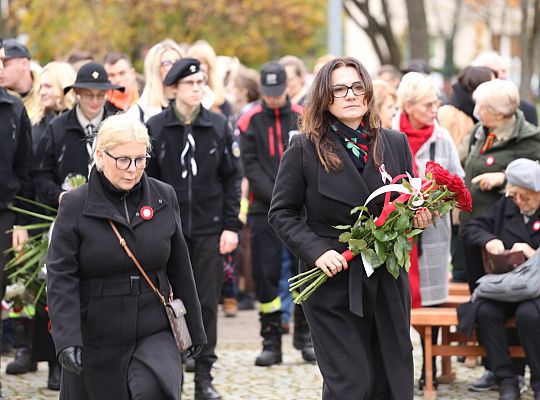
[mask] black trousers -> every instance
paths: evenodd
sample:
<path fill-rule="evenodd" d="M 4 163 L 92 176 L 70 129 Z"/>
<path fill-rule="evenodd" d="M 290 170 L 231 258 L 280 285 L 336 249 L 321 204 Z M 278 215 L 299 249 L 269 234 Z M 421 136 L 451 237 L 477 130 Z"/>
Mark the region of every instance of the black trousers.
<path fill-rule="evenodd" d="M 223 257 L 219 251 L 219 243 L 220 235 L 205 235 L 188 238 L 186 240 L 189 251 L 191 261 L 197 290 L 202 312 L 203 323 L 207 338 L 207 344 L 203 346 L 201 353 L 196 357 L 196 363 L 206 364 L 211 366 L 217 359 L 215 351 L 217 340 L 217 325 L 218 309 L 224 277 Z"/>
<path fill-rule="evenodd" d="M 531 385 L 535 392 L 540 392 L 540 343 L 538 339 L 540 335 L 540 310 L 537 304 L 538 300 L 529 300 L 517 303 L 498 302 L 484 299 L 478 308 L 476 318 L 478 335 L 481 343 L 486 347 L 488 365 L 495 375 L 498 382 L 505 380 L 515 380 L 518 372 L 508 353 L 508 347 L 512 342 L 507 333 L 504 323 L 515 315 L 519 340 L 524 349 L 531 373 Z"/>
<path fill-rule="evenodd" d="M 12 229 L 15 222 L 15 216 L 13 212 L 6 210 L 0 210 L 0 295 L 0 304 L 2 300 L 5 293 L 7 281 L 5 277 L 4 268 L 5 265 L 9 260 L 10 255 L 9 255 L 4 252 L 12 246 L 12 236 L 10 233 L 6 233 L 7 230 Z M 2 320 L 0 317 L 0 344 L 2 340 Z"/>
<path fill-rule="evenodd" d="M 168 398 L 164 393 L 159 382 L 153 372 L 144 363 L 133 357 L 128 368 L 128 384 L 130 396 L 130 400 L 143 400 L 154 399 L 158 400 L 162 399 L 164 400 Z"/>
<path fill-rule="evenodd" d="M 281 276 L 281 272 L 283 244 L 274 231 L 268 221 L 267 215 L 250 215 L 248 221 L 250 228 L 251 253 L 253 277 L 255 285 L 255 290 L 257 298 L 261 303 L 266 303 L 270 302 L 279 296 L 279 283 Z M 291 271 L 294 276 L 298 273 L 298 261 L 289 251 L 291 259 Z"/>

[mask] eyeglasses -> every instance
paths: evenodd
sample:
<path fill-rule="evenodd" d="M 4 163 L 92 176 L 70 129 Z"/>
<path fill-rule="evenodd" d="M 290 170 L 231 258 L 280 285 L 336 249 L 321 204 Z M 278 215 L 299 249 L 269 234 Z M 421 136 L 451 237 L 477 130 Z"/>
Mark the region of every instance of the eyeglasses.
<path fill-rule="evenodd" d="M 425 111 L 429 111 L 433 109 L 434 108 L 438 109 L 438 108 L 440 105 L 440 101 L 438 100 L 435 101 L 421 104 L 420 103 L 420 107 L 422 107 Z"/>
<path fill-rule="evenodd" d="M 178 60 L 165 60 L 160 62 L 160 66 L 164 68 L 169 68 Z"/>
<path fill-rule="evenodd" d="M 360 96 L 365 94 L 365 89 L 363 83 L 358 81 L 349 86 L 341 84 L 332 86 L 331 91 L 332 89 L 332 96 L 335 98 L 342 98 L 348 95 L 350 89 L 355 96 Z"/>
<path fill-rule="evenodd" d="M 205 79 L 200 79 L 202 80 L 192 81 L 193 80 L 186 81 L 182 80 L 178 83 L 180 84 L 187 85 L 191 87 L 196 87 L 194 86 L 202 87 L 206 86 L 207 82 L 207 80 Z"/>
<path fill-rule="evenodd" d="M 120 170 L 125 170 L 129 169 L 132 163 L 132 161 L 137 169 L 142 170 L 146 167 L 148 158 L 152 158 L 148 154 L 142 157 L 133 158 L 124 156 L 118 157 L 112 156 L 108 151 L 104 151 L 105 154 L 114 159 L 116 164 L 116 168 Z"/>
<path fill-rule="evenodd" d="M 508 191 L 505 193 L 505 197 L 509 197 L 522 202 L 525 203 L 526 203 L 531 200 L 531 197 L 526 194 L 515 192 Z"/>
<path fill-rule="evenodd" d="M 99 93 L 95 94 L 94 94 L 90 92 L 80 92 L 78 93 L 78 97 L 83 99 L 86 101 L 90 101 L 94 100 L 101 101 L 105 100 L 107 93 L 107 91 L 100 91 Z"/>

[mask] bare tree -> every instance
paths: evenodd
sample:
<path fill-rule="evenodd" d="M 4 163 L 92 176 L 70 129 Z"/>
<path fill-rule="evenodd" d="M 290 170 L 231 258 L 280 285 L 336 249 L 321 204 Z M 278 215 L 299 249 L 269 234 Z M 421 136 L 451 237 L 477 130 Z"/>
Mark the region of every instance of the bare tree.
<path fill-rule="evenodd" d="M 523 98 L 528 100 L 532 99 L 531 80 L 539 55 L 538 46 L 540 46 L 540 0 L 532 0 L 533 4 L 532 10 L 534 15 L 530 15 L 530 10 L 531 0 L 522 0 L 521 4 L 522 20 L 522 27 L 520 40 L 521 46 L 521 66 L 520 95 Z"/>
<path fill-rule="evenodd" d="M 401 66 L 402 54 L 399 45 L 391 28 L 391 17 L 388 6 L 387 0 L 380 0 L 383 13 L 383 21 L 379 21 L 371 12 L 369 0 L 351 0 L 344 3 L 344 7 L 345 11 L 352 21 L 360 28 L 366 32 L 381 63 L 382 64 L 391 64 L 399 68 Z M 367 22 L 363 22 L 358 19 L 356 14 L 353 10 L 357 9 L 365 18 Z"/>
<path fill-rule="evenodd" d="M 427 30 L 427 26 L 424 0 L 405 0 L 406 4 L 409 23 L 409 35 L 410 57 L 414 59 L 415 58 L 429 60 L 429 38 Z"/>
<path fill-rule="evenodd" d="M 454 60 L 454 43 L 458 28 L 463 4 L 463 0 L 455 0 L 455 3 L 452 20 L 452 24 L 449 32 L 445 32 L 443 28 L 443 17 L 439 11 L 441 9 L 437 6 L 433 7 L 433 13 L 437 19 L 437 33 L 444 41 L 445 53 L 443 71 L 444 78 L 450 78 L 456 74 L 457 70 Z"/>

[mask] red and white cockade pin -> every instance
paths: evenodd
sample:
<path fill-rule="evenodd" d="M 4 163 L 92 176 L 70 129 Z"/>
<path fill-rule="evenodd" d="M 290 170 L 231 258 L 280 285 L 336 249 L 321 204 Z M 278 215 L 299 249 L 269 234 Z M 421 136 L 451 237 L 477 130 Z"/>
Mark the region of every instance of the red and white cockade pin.
<path fill-rule="evenodd" d="M 153 218 L 154 213 L 153 209 L 149 206 L 143 206 L 140 210 L 140 214 L 141 218 L 145 220 L 149 220 Z"/>
<path fill-rule="evenodd" d="M 534 225 L 532 226 L 534 231 L 539 231 L 540 229 L 540 221 L 536 221 L 532 224 Z"/>
<path fill-rule="evenodd" d="M 486 161 L 486 165 L 490 166 L 494 164 L 494 160 L 495 161 L 493 156 L 489 156 L 488 158 L 487 156 L 485 163 Z"/>

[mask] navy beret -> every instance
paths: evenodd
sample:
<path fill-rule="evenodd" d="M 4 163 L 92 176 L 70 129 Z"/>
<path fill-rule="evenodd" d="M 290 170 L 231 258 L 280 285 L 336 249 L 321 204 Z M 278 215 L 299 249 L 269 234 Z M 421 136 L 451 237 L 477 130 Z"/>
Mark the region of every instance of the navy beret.
<path fill-rule="evenodd" d="M 200 71 L 200 63 L 197 59 L 191 58 L 184 58 L 177 61 L 171 68 L 167 74 L 163 83 L 167 86 L 173 85 L 179 80 L 183 78 L 194 74 Z"/>

